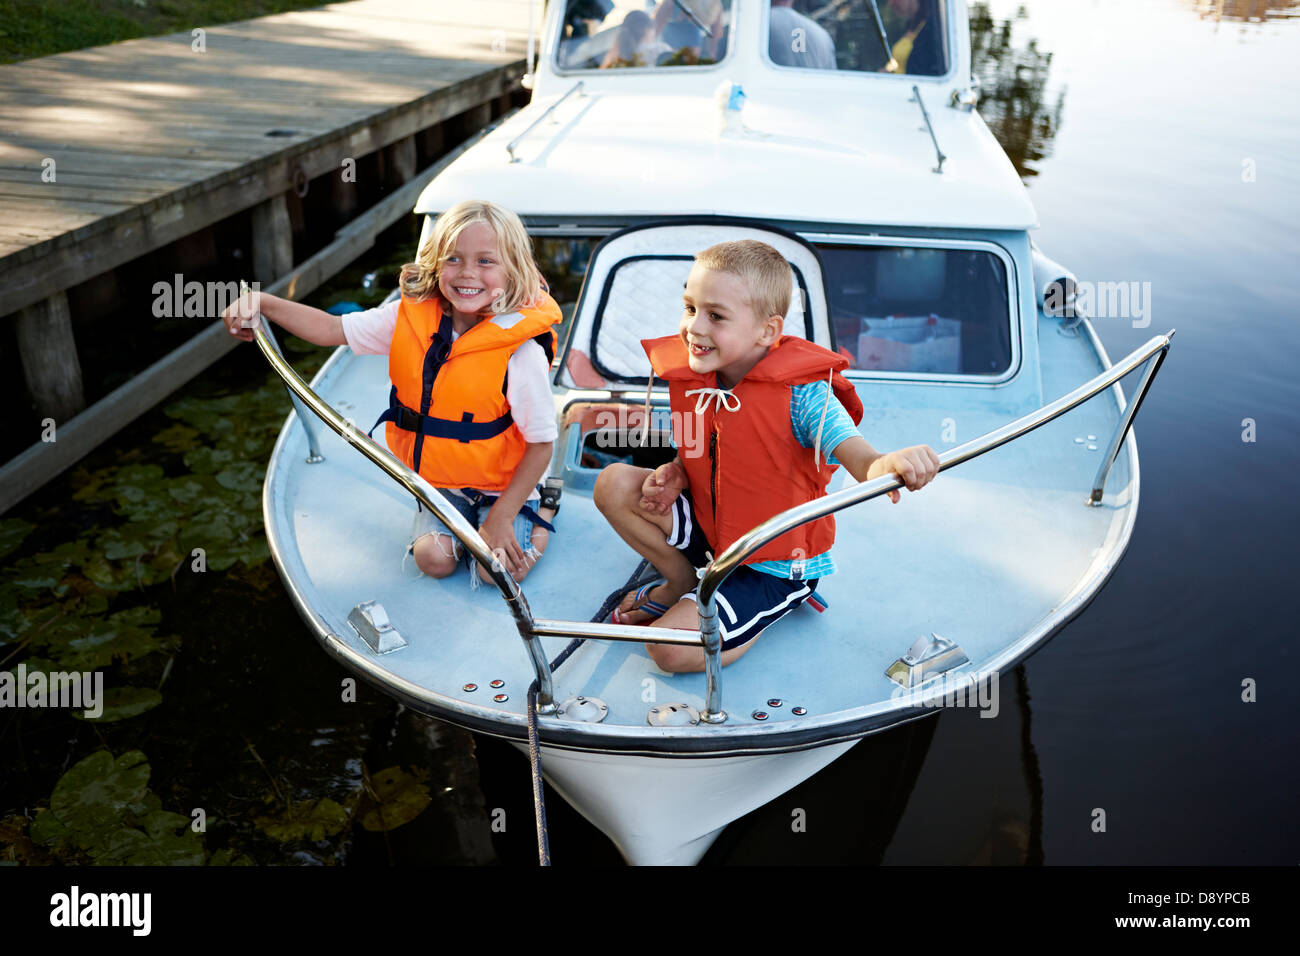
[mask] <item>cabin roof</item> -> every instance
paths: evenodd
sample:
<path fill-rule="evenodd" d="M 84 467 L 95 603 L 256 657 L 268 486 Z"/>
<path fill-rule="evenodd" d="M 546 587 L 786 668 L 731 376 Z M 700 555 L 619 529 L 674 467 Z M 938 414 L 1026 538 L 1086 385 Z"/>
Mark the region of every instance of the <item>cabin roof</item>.
<path fill-rule="evenodd" d="M 724 215 L 832 223 L 1024 230 L 1036 226 L 1035 211 L 1009 159 L 976 113 L 953 109 L 941 102 L 946 89 L 929 84 L 919 86 L 945 158 L 942 173 L 935 173 L 936 152 L 910 88 L 898 83 L 852 99 L 835 86 L 818 95 L 817 86 L 804 83 L 790 90 L 747 85 L 743 132 L 719 134 L 719 111 L 712 98 L 693 91 L 681 93 L 614 91 L 602 83 L 586 95 L 572 95 L 517 143 L 513 164 L 506 150 L 557 96 L 522 110 L 453 163 L 427 187 L 416 206 L 416 213 L 437 213 L 468 197 L 500 202 L 524 217 Z"/>

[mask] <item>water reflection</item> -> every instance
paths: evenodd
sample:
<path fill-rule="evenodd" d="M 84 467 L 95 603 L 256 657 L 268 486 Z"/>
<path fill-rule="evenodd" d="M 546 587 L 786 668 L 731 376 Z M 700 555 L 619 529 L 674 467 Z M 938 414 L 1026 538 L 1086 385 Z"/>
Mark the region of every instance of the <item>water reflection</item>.
<path fill-rule="evenodd" d="M 1184 5 L 1194 8 L 1202 19 L 1229 20 L 1248 22 L 1262 22 L 1295 18 L 1300 16 L 1300 0 L 1183 0 Z"/>
<path fill-rule="evenodd" d="M 1053 103 L 1047 103 L 1047 89 L 1052 53 L 1038 50 L 1036 37 L 1020 41 L 1016 35 L 1028 17 L 1024 6 L 1019 7 L 1012 18 L 1001 20 L 994 18 L 987 3 L 977 2 L 970 6 L 970 27 L 972 50 L 972 70 L 982 85 L 979 107 L 980 113 L 1024 181 L 1038 174 L 1038 164 L 1051 155 L 1051 145 L 1060 127 L 1065 95 L 1064 87 L 1057 94 Z"/>

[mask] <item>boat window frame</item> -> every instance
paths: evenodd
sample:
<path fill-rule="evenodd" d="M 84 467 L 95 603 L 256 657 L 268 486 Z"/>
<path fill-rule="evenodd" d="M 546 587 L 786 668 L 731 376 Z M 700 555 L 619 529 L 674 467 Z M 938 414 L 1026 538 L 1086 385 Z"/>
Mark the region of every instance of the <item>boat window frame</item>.
<path fill-rule="evenodd" d="M 799 235 L 821 251 L 821 244 L 854 245 L 895 248 L 902 247 L 975 250 L 993 253 L 1003 262 L 1006 280 L 1011 353 L 1009 367 L 996 375 L 946 373 L 904 372 L 847 368 L 842 374 L 851 382 L 909 382 L 977 387 L 1001 386 L 1015 380 L 1023 366 L 1023 315 L 1019 294 L 1019 274 L 1014 257 L 1006 247 L 993 240 L 896 236 L 874 233 L 869 235 L 799 231 Z M 831 321 L 832 348 L 837 347 L 835 324 Z M 830 297 L 827 291 L 827 303 L 830 308 Z"/>
<path fill-rule="evenodd" d="M 723 58 L 713 64 L 675 66 L 666 69 L 658 66 L 636 67 L 624 67 L 617 70 L 602 70 L 598 68 L 562 68 L 559 63 L 559 54 L 563 40 L 564 14 L 568 0 L 561 0 L 552 39 L 550 62 L 551 71 L 557 76 L 567 76 L 583 78 L 613 74 L 636 76 L 657 76 L 690 75 L 715 71 L 730 64 L 738 46 L 734 22 L 729 24 L 731 31 L 728 37 L 728 48 Z M 732 14 L 749 0 L 729 0 L 731 5 L 728 12 Z"/>
<path fill-rule="evenodd" d="M 853 70 L 829 70 L 791 66 L 776 63 L 770 59 L 769 51 L 770 37 L 770 2 L 765 3 L 760 18 L 759 60 L 763 66 L 783 74 L 795 74 L 820 77 L 855 77 L 862 81 L 870 79 L 904 80 L 909 83 L 924 82 L 942 84 L 956 81 L 956 40 L 954 24 L 956 18 L 947 0 L 937 0 L 945 22 L 944 41 L 947 72 L 937 75 L 872 72 Z"/>

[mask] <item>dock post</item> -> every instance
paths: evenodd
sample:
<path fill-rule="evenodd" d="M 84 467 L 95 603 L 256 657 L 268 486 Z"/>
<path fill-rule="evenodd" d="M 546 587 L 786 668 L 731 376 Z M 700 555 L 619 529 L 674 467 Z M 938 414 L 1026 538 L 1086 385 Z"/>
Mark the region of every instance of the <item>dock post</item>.
<path fill-rule="evenodd" d="M 291 272 L 294 264 L 291 223 L 284 194 L 279 194 L 252 208 L 253 273 L 256 280 L 264 287 Z"/>
<path fill-rule="evenodd" d="M 399 187 L 413 178 L 417 170 L 416 144 L 414 134 L 396 140 L 385 149 L 385 184 L 390 190 Z"/>
<path fill-rule="evenodd" d="M 58 425 L 64 423 L 85 408 L 81 369 L 72 328 L 66 291 L 59 291 L 50 297 L 19 310 L 16 320 L 17 341 L 26 382 L 39 416 L 53 418 Z"/>

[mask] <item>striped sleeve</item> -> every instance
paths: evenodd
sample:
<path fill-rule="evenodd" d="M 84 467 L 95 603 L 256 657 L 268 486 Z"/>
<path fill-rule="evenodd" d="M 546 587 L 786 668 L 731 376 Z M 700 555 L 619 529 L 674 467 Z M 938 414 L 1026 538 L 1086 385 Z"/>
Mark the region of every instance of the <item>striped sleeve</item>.
<path fill-rule="evenodd" d="M 824 406 L 826 411 L 821 444 L 823 458 L 831 464 L 840 464 L 831 453 L 842 441 L 859 433 L 848 413 L 832 393 L 828 408 L 825 404 L 830 387 L 824 380 L 791 387 L 791 416 L 794 435 L 799 445 L 812 449 Z"/>

